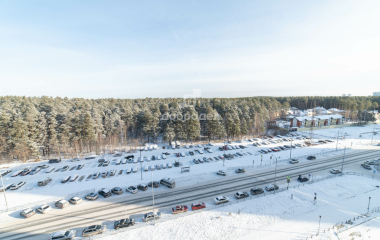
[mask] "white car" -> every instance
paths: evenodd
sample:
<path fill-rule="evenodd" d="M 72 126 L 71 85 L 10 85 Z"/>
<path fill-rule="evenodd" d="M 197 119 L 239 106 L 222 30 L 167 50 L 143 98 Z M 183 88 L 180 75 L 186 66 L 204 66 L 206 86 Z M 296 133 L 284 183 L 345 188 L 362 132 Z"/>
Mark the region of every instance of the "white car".
<path fill-rule="evenodd" d="M 209 146 L 213 146 L 214 145 L 210 142 L 209 141 Z"/>
<path fill-rule="evenodd" d="M 126 171 L 127 174 L 130 174 L 131 172 L 131 168 L 127 168 Z"/>
<path fill-rule="evenodd" d="M 332 169 L 329 171 L 333 174 L 337 174 L 342 172 L 341 171 L 336 169 Z"/>
<path fill-rule="evenodd" d="M 134 158 L 133 161 L 133 163 L 137 163 L 137 158 Z"/>
<path fill-rule="evenodd" d="M 213 152 L 211 149 L 207 149 L 207 150 L 209 153 L 213 153 Z"/>
<path fill-rule="evenodd" d="M 198 144 L 197 147 L 202 148 L 202 145 L 200 144 Z"/>
<path fill-rule="evenodd" d="M 217 173 L 217 175 L 227 176 L 225 175 L 227 175 L 225 171 L 221 170 L 220 169 Z"/>
<path fill-rule="evenodd" d="M 291 159 L 290 162 L 292 164 L 299 163 L 298 159 Z"/>
<path fill-rule="evenodd" d="M 137 166 L 133 168 L 132 171 L 133 173 L 134 171 L 134 173 L 138 171 L 138 167 Z"/>
<path fill-rule="evenodd" d="M 127 191 L 132 193 L 135 194 L 139 191 L 138 190 L 136 187 L 132 186 L 131 186 L 126 189 Z"/>
<path fill-rule="evenodd" d="M 52 210 L 51 206 L 45 204 L 41 206 L 36 209 L 37 211 L 44 214 Z"/>
<path fill-rule="evenodd" d="M 163 154 L 162 157 L 163 160 L 167 159 L 166 154 Z"/>
<path fill-rule="evenodd" d="M 161 155 L 158 155 L 157 158 L 157 160 L 161 160 Z M 182 153 L 181 154 L 182 156 Z"/>
<path fill-rule="evenodd" d="M 199 154 L 203 154 L 203 151 L 200 149 L 198 150 Z"/>
<path fill-rule="evenodd" d="M 121 162 L 121 164 L 126 164 L 127 163 L 127 159 L 122 159 Z"/>
<path fill-rule="evenodd" d="M 149 162 L 151 161 L 151 157 L 149 157 L 151 156 L 147 157 L 146 161 Z"/>
<path fill-rule="evenodd" d="M 172 168 L 172 164 L 170 163 L 167 164 L 168 168 Z"/>
<path fill-rule="evenodd" d="M 75 230 L 66 230 L 62 231 L 54 232 L 49 239 L 56 240 L 62 239 L 67 240 L 71 240 L 75 238 L 76 232 Z"/>
<path fill-rule="evenodd" d="M 20 188 L 21 187 L 27 183 L 25 181 L 21 181 L 23 182 L 19 182 L 18 184 L 12 184 L 10 188 L 12 190 L 16 190 Z"/>
<path fill-rule="evenodd" d="M 70 161 L 72 162 L 80 161 L 80 158 L 75 158 Z"/>
<path fill-rule="evenodd" d="M 50 173 L 55 170 L 54 166 L 53 168 L 50 168 L 50 169 L 46 171 L 46 173 Z"/>
<path fill-rule="evenodd" d="M 154 166 L 156 165 L 151 165 L 150 170 L 153 171 L 154 171 L 156 167 Z"/>
<path fill-rule="evenodd" d="M 94 173 L 92 177 L 93 179 L 97 179 L 99 177 L 100 173 L 98 172 L 96 173 Z"/>
<path fill-rule="evenodd" d="M 225 196 L 219 196 L 215 198 L 214 201 L 215 204 L 220 204 L 224 203 L 229 202 L 229 198 Z"/>
<path fill-rule="evenodd" d="M 149 170 L 149 166 L 145 165 L 147 166 L 144 166 L 144 170 L 145 172 Z"/>

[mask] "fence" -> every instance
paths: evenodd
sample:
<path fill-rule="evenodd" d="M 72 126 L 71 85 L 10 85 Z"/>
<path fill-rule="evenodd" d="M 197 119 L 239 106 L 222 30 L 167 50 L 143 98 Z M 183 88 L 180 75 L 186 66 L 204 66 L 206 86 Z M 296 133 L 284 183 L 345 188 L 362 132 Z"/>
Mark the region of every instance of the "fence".
<path fill-rule="evenodd" d="M 20 210 L 33 207 L 39 206 L 44 204 L 53 205 L 54 207 L 54 203 L 59 200 L 62 199 L 69 199 L 75 196 L 83 196 L 89 193 L 94 192 L 95 192 L 96 189 L 89 189 L 91 190 L 87 190 L 69 194 L 61 197 L 56 197 L 43 200 L 40 201 L 27 204 L 13 207 L 9 208 L 9 212 Z M 8 212 L 7 211 L 7 209 L 0 209 L 0 213 Z"/>

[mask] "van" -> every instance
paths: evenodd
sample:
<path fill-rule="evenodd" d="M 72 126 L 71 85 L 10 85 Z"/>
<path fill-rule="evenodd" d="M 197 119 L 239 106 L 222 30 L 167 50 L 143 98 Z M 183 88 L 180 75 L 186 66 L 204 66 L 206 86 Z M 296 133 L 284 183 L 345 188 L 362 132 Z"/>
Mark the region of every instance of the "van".
<path fill-rule="evenodd" d="M 174 188 L 176 186 L 175 181 L 174 179 L 168 178 L 163 178 L 162 180 L 161 178 L 160 184 L 163 185 L 167 186 L 169 188 Z"/>

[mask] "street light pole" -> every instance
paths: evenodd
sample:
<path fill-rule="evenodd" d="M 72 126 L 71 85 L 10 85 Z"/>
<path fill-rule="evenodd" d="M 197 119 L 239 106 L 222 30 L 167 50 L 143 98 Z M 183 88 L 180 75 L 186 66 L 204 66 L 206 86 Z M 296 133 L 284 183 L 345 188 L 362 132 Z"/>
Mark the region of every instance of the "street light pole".
<path fill-rule="evenodd" d="M 226 136 L 224 139 L 223 153 L 223 168 L 225 165 L 225 149 L 226 143 L 225 145 L 225 140 Z"/>
<path fill-rule="evenodd" d="M 345 155 L 346 146 L 344 149 L 344 153 L 342 162 L 342 166 L 341 177 L 343 174 L 343 168 Z"/>
<path fill-rule="evenodd" d="M 374 131 L 376 124 L 374 124 L 374 126 L 372 134 L 371 145 L 372 145 L 374 133 Z"/>
<path fill-rule="evenodd" d="M 369 210 L 371 197 L 369 197 L 369 201 L 367 211 L 367 216 L 369 214 Z"/>
<path fill-rule="evenodd" d="M 291 160 L 292 147 L 292 142 L 293 138 L 291 138 L 291 145 L 290 154 L 290 158 Z"/>
<path fill-rule="evenodd" d="M 155 214 L 154 209 L 155 211 L 154 206 L 154 192 L 153 188 L 154 190 L 153 183 L 153 172 L 151 176 L 152 180 L 151 178 L 152 189 L 152 193 L 153 205 L 153 209 L 154 223 L 154 227 L 156 225 L 155 218 Z"/>
<path fill-rule="evenodd" d="M 319 235 L 320 228 L 321 216 L 319 216 L 319 223 L 318 234 L 316 235 Z"/>
<path fill-rule="evenodd" d="M 277 164 L 277 157 L 273 156 L 273 153 L 272 156 L 276 158 L 275 172 L 274 188 L 274 194 L 276 191 L 276 178 Z"/>
<path fill-rule="evenodd" d="M 6 204 L 7 209 L 7 213 L 9 210 L 6 196 L 5 187 L 3 182 L 2 173 L 0 173 L 1 181 L 3 187 L 3 191 Z"/>
<path fill-rule="evenodd" d="M 339 137 L 339 132 L 338 130 L 337 142 L 336 147 L 336 152 L 337 150 L 338 143 Z"/>
<path fill-rule="evenodd" d="M 140 166 L 141 170 L 140 168 L 141 172 L 141 180 L 143 180 L 142 171 L 142 163 L 141 152 L 142 152 L 140 148 Z"/>

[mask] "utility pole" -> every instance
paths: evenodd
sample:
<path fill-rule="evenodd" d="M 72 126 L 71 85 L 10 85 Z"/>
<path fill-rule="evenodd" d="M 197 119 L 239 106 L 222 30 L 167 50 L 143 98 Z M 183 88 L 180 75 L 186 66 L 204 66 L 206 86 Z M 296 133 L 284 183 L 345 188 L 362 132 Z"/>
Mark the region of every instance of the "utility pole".
<path fill-rule="evenodd" d="M 276 178 L 277 164 L 277 157 L 273 156 L 273 153 L 272 156 L 276 158 L 275 172 L 274 188 L 274 194 L 276 191 Z"/>
<path fill-rule="evenodd" d="M 321 216 L 319 216 L 319 223 L 318 234 L 316 235 L 319 235 L 320 228 Z"/>
<path fill-rule="evenodd" d="M 371 145 L 372 145 L 374 133 L 374 131 L 376 124 L 374 124 L 374 126 L 372 134 Z"/>
<path fill-rule="evenodd" d="M 2 173 L 0 173 L 1 181 L 2 183 L 4 196 L 6 204 L 7 210 L 8 213 L 9 211 L 6 195 L 5 188 L 3 181 L 2 174 Z"/>
<path fill-rule="evenodd" d="M 342 162 L 342 166 L 341 177 L 343 174 L 343 168 L 345 155 L 346 146 L 344 149 L 344 153 Z"/>
<path fill-rule="evenodd" d="M 152 189 L 152 193 L 153 205 L 153 209 L 154 223 L 154 227 L 156 225 L 155 218 L 155 214 L 154 209 L 155 211 L 154 206 L 154 192 L 153 188 L 154 190 L 153 183 L 153 172 L 151 176 Z"/>
<path fill-rule="evenodd" d="M 226 135 L 224 139 L 223 153 L 223 168 L 225 165 L 225 150 L 226 144 L 225 143 Z"/>

